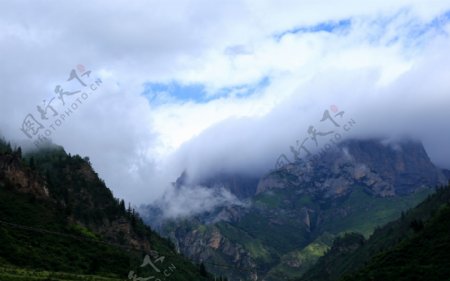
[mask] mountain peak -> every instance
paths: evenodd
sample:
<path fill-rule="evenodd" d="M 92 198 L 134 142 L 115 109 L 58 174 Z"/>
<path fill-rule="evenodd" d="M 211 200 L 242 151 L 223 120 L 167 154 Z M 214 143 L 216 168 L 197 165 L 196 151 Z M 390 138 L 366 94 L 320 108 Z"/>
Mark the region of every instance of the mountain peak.
<path fill-rule="evenodd" d="M 311 161 L 291 163 L 273 171 L 261 179 L 258 185 L 257 194 L 274 188 L 301 187 L 303 191 L 324 197 L 338 197 L 351 191 L 350 187 L 355 184 L 365 186 L 373 195 L 383 196 L 405 195 L 425 187 L 432 187 L 446 183 L 445 176 L 430 160 L 421 142 L 413 140 L 403 140 L 395 142 L 387 142 L 380 139 L 350 139 L 340 143 L 334 148 L 313 157 Z"/>

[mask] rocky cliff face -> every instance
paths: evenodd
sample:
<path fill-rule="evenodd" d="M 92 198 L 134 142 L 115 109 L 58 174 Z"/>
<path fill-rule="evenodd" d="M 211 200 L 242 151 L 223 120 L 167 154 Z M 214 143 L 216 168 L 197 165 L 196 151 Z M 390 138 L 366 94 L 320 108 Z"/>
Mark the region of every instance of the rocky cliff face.
<path fill-rule="evenodd" d="M 205 180 L 201 181 L 199 185 L 208 186 L 221 185 L 227 189 L 239 199 L 244 199 L 249 198 L 255 195 L 259 179 L 258 177 L 241 175 L 237 174 L 221 174 Z"/>
<path fill-rule="evenodd" d="M 19 192 L 26 193 L 30 193 L 39 198 L 45 198 L 49 199 L 49 193 L 46 181 L 36 173 L 31 170 L 23 165 L 21 161 L 22 161 L 18 155 L 10 154 L 0 154 L 0 182 L 5 181 L 9 181 Z"/>
<path fill-rule="evenodd" d="M 171 221 L 163 223 L 162 232 L 176 241 L 178 249 L 185 255 L 198 262 L 204 261 L 209 270 L 218 274 L 227 275 L 230 280 L 282 280 L 299 277 L 297 274 L 306 270 L 328 247 L 327 243 L 318 243 L 325 233 L 336 235 L 348 231 L 357 231 L 367 235 L 377 226 L 396 218 L 402 211 L 415 205 L 430 192 L 432 187 L 445 183 L 446 179 L 443 173 L 431 163 L 421 143 L 413 141 L 405 141 L 394 144 L 384 144 L 378 140 L 349 140 L 339 144 L 335 149 L 324 154 L 315 161 L 289 164 L 271 172 L 260 178 L 254 192 L 239 191 L 241 184 L 229 185 L 229 190 L 243 198 L 249 196 L 251 203 L 247 206 L 228 206 L 188 219 Z M 232 179 L 221 176 L 207 181 L 211 183 L 224 182 L 233 183 Z"/>
<path fill-rule="evenodd" d="M 251 197 L 255 195 L 258 183 L 260 178 L 256 176 L 252 176 L 239 174 L 223 173 L 217 174 L 206 178 L 200 179 L 194 182 L 190 181 L 187 173 L 183 172 L 181 176 L 178 178 L 174 184 L 177 188 L 183 185 L 193 186 L 191 185 L 199 185 L 208 187 L 213 188 L 219 187 L 223 187 L 240 199 L 246 199 Z"/>
<path fill-rule="evenodd" d="M 229 237 L 223 234 L 221 228 L 212 224 L 210 227 L 200 227 L 192 231 L 189 231 L 183 234 L 178 230 L 174 235 L 174 237 L 183 237 L 182 242 L 178 244 L 179 250 L 183 253 L 190 253 L 192 258 L 193 255 L 198 262 L 204 262 L 209 267 L 216 265 L 226 265 L 219 261 L 228 260 L 237 268 L 255 269 L 257 267 L 257 263 L 245 248 L 245 247 Z M 249 274 L 245 277 L 253 280 L 257 280 L 256 276 L 256 272 L 249 272 Z M 230 272 L 230 270 L 218 271 L 216 267 L 216 272 L 224 275 Z M 237 278 L 240 275 L 236 275 L 233 277 Z"/>
<path fill-rule="evenodd" d="M 421 188 L 434 186 L 446 183 L 446 179 L 442 171 L 435 167 L 426 153 L 421 143 L 413 141 L 405 141 L 394 144 L 384 144 L 378 140 L 350 140 L 341 143 L 332 151 L 322 156 L 319 160 L 300 163 L 288 164 L 280 169 L 268 174 L 260 180 L 257 189 L 258 194 L 275 188 L 303 187 L 303 192 L 325 197 L 336 197 L 343 196 L 351 192 L 351 186 L 356 184 L 364 186 L 375 195 L 384 197 L 389 196 L 410 194 Z"/>
<path fill-rule="evenodd" d="M 443 172 L 446 177 L 447 181 L 450 181 L 450 170 L 445 170 L 447 169 L 443 170 Z"/>

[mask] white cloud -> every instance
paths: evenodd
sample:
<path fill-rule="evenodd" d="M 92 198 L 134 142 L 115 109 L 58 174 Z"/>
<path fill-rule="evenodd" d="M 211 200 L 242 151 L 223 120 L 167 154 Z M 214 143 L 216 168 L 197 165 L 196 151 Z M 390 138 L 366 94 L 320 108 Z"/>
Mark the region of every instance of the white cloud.
<path fill-rule="evenodd" d="M 171 186 L 160 200 L 157 201 L 155 205 L 159 207 L 162 213 L 165 218 L 176 218 L 195 215 L 207 211 L 213 211 L 215 208 L 228 205 L 246 206 L 246 203 L 240 201 L 232 194 L 229 191 L 222 187 L 209 188 L 201 186 L 193 186 L 191 187 L 181 186 L 177 188 Z"/>
<path fill-rule="evenodd" d="M 54 141 L 63 145 L 72 153 L 88 154 L 96 169 L 118 196 L 141 203 L 158 198 L 185 168 L 199 174 L 222 170 L 261 171 L 273 164 L 274 158 L 299 138 L 305 136 L 307 127 L 317 123 L 324 109 L 335 103 L 358 121 L 358 128 L 351 133 L 357 135 L 393 133 L 409 133 L 423 138 L 432 157 L 438 164 L 450 166 L 450 155 L 448 127 L 450 87 L 446 81 L 449 73 L 449 23 L 432 20 L 450 10 L 449 1 L 342 1 L 338 4 L 327 1 L 132 1 L 128 3 L 96 1 L 87 1 L 69 4 L 56 1 L 3 1 L 0 5 L 1 98 L 0 109 L 0 133 L 17 140 L 25 138 L 18 128 L 26 114 L 35 111 L 36 105 L 52 96 L 55 85 L 65 82 L 70 69 L 82 62 L 105 81 L 100 91 L 93 96 L 53 135 Z M 186 85 L 198 83 L 205 86 L 211 99 L 206 102 L 182 101 L 170 96 L 161 97 L 158 104 L 151 104 L 142 94 L 145 84 L 150 82 L 167 83 L 173 81 Z M 301 27 L 342 21 L 349 20 L 350 26 L 335 32 L 288 33 L 278 40 L 275 35 Z M 267 76 L 271 84 L 246 97 L 217 96 L 217 91 L 224 88 L 256 84 Z"/>

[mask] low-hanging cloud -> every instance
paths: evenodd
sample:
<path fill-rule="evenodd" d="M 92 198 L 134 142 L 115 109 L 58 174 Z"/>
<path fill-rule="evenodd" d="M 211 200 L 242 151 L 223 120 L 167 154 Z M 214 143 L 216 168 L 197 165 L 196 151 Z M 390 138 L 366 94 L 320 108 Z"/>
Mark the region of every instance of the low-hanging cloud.
<path fill-rule="evenodd" d="M 183 185 L 178 187 L 172 186 L 167 189 L 163 196 L 151 204 L 153 208 L 158 208 L 161 213 L 161 217 L 158 219 L 177 218 L 183 218 L 197 215 L 206 212 L 212 211 L 220 207 L 232 205 L 239 206 L 246 206 L 247 204 L 237 198 L 228 190 L 223 187 L 217 186 L 212 188 L 198 185 L 188 186 Z"/>
<path fill-rule="evenodd" d="M 338 73 L 333 71 L 325 72 L 313 82 L 297 89 L 298 93 L 281 104 L 268 114 L 260 118 L 235 118 L 224 121 L 206 130 L 202 134 L 183 145 L 177 152 L 170 165 L 183 163 L 181 167 L 186 167 L 193 180 L 217 173 L 226 173 L 261 174 L 274 167 L 277 157 L 282 153 L 290 154 L 289 147 L 309 136 L 307 130 L 311 125 L 320 128 L 323 111 L 334 105 L 345 112 L 344 116 L 353 120 L 357 123 L 352 130 L 345 133 L 344 138 L 397 138 L 408 137 L 422 140 L 434 163 L 442 167 L 450 168 L 449 126 L 447 121 L 450 117 L 450 89 L 446 81 L 450 71 L 447 67 L 450 56 L 443 52 L 438 56 L 434 55 L 427 57 L 389 86 L 377 86 L 381 74 L 372 69 L 342 72 Z M 433 54 L 433 47 L 428 52 Z M 423 77 L 428 77 L 425 81 Z"/>
<path fill-rule="evenodd" d="M 76 112 L 53 137 L 53 141 L 64 146 L 69 152 L 89 156 L 95 168 L 117 196 L 137 204 L 153 202 L 164 196 L 174 198 L 170 213 L 179 214 L 189 210 L 190 202 L 207 209 L 233 200 L 225 193 L 220 196 L 196 185 L 174 192 L 172 183 L 185 170 L 194 180 L 221 173 L 261 174 L 272 168 L 280 153 L 289 153 L 289 146 L 308 136 L 308 126 L 322 126 L 320 120 L 324 111 L 334 105 L 345 112 L 344 116 L 355 120 L 356 125 L 345 137 L 394 137 L 406 135 L 422 140 L 433 161 L 441 167 L 450 167 L 450 135 L 449 124 L 450 86 L 447 82 L 450 73 L 448 1 L 399 1 L 362 4 L 357 1 L 345 1 L 331 10 L 327 2 L 286 1 L 284 5 L 274 1 L 229 1 L 212 4 L 208 1 L 168 1 L 164 5 L 157 1 L 136 1 L 132 4 L 108 3 L 93 1 L 72 5 L 51 1 L 45 3 L 20 1 L 0 4 L 0 49 L 2 53 L 0 118 L 0 133 L 13 140 L 21 142 L 25 137 L 19 130 L 23 118 L 52 93 L 56 85 L 65 81 L 69 71 L 81 62 L 104 81 L 103 88 Z M 179 100 L 175 95 L 164 98 L 157 104 L 152 104 L 144 94 L 146 83 L 170 83 L 174 81 L 181 85 L 203 84 L 205 99 Z M 254 85 L 266 77 L 269 84 L 241 96 L 223 94 L 243 86 Z M 343 20 L 350 24 L 330 31 L 325 28 Z M 193 201 L 196 193 L 202 201 Z"/>

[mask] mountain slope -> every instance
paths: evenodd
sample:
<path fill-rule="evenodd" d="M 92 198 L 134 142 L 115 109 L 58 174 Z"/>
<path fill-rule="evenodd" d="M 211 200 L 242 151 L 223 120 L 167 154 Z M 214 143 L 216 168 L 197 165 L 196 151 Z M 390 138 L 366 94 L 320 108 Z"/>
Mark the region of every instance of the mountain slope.
<path fill-rule="evenodd" d="M 62 148 L 52 147 L 23 157 L 20 148 L 13 150 L 5 141 L 0 141 L 0 265 L 0 280 L 31 280 L 29 275 L 35 275 L 36 280 L 66 280 L 44 272 L 68 272 L 76 275 L 66 274 L 66 279 L 71 280 L 68 276 L 82 280 L 89 280 L 94 277 L 83 277 L 84 274 L 108 277 L 122 280 L 130 276 L 164 278 L 169 276 L 175 280 L 208 280 L 207 275 L 173 250 L 173 245 L 167 240 L 160 237 L 145 225 L 132 208 L 126 208 L 123 200 L 116 199 L 90 166 L 88 159 L 67 155 Z M 149 266 L 140 267 L 148 254 L 160 272 Z M 24 278 L 19 272 L 26 273 Z M 31 273 L 37 270 L 42 273 Z"/>
<path fill-rule="evenodd" d="M 450 208 L 448 205 L 441 208 L 425 225 L 422 230 L 417 230 L 419 233 L 407 239 L 395 247 L 376 256 L 363 268 L 352 276 L 341 279 L 346 281 L 369 280 L 422 280 L 433 281 L 448 280 L 450 273 L 450 223 L 449 219 L 450 215 Z"/>
<path fill-rule="evenodd" d="M 359 234 L 349 234 L 335 241 L 329 252 L 318 261 L 316 265 L 307 272 L 299 281 L 352 280 L 448 280 L 450 264 L 450 235 L 450 225 L 448 221 L 450 214 L 450 185 L 446 188 L 440 189 L 415 208 L 403 214 L 401 218 L 378 229 L 374 233 L 367 241 Z"/>
<path fill-rule="evenodd" d="M 443 173 L 432 164 L 421 144 L 413 141 L 405 141 L 395 144 L 384 144 L 378 140 L 351 140 L 341 143 L 336 150 L 324 154 L 318 161 L 291 163 L 269 173 L 259 180 L 255 195 L 251 197 L 248 206 L 226 206 L 191 218 L 167 220 L 160 229 L 162 234 L 171 238 L 182 253 L 198 262 L 207 260 L 213 262 L 205 264 L 210 271 L 227 276 L 232 280 L 284 280 L 300 277 L 332 244 L 320 238 L 325 234 L 336 235 L 350 231 L 362 232 L 367 238 L 378 225 L 382 225 L 399 217 L 402 211 L 411 208 L 420 202 L 434 190 L 430 188 L 446 181 Z"/>

